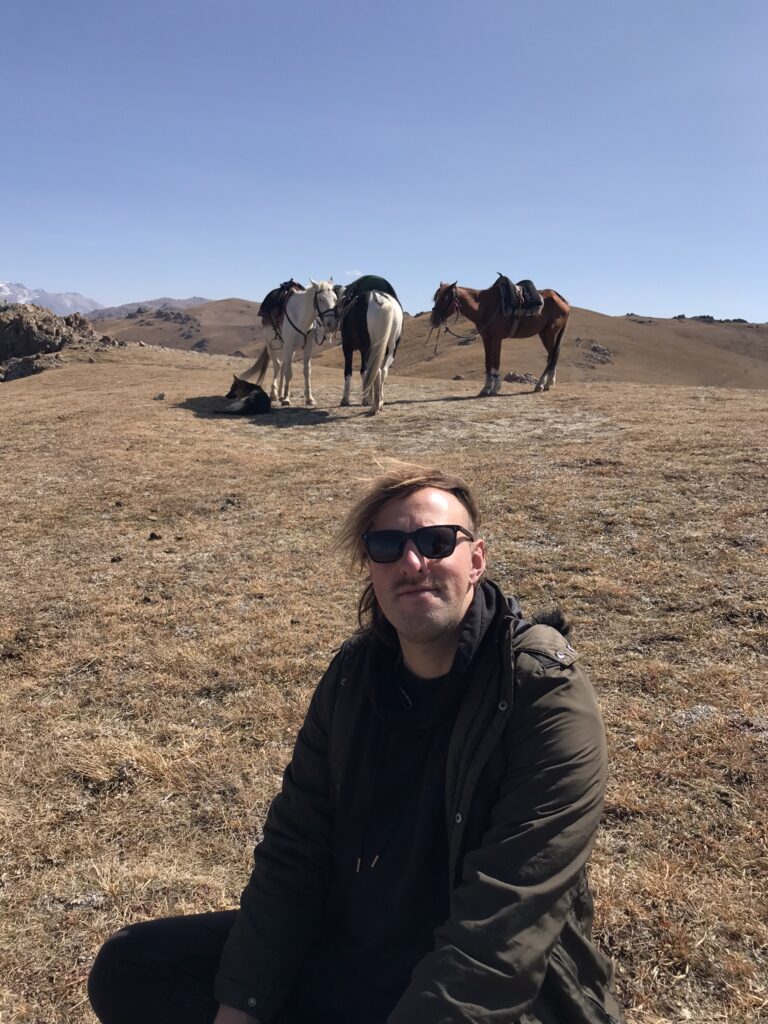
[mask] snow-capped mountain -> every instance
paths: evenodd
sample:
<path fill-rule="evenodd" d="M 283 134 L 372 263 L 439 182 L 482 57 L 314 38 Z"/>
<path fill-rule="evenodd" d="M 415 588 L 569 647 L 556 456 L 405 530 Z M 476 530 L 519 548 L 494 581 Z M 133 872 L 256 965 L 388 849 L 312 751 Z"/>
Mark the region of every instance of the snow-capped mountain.
<path fill-rule="evenodd" d="M 103 308 L 101 304 L 78 293 L 50 293 L 41 289 L 31 289 L 20 283 L 0 282 L 0 302 L 28 304 L 34 304 L 48 309 L 58 315 L 64 316 L 74 312 L 86 313 L 94 310 Z"/>

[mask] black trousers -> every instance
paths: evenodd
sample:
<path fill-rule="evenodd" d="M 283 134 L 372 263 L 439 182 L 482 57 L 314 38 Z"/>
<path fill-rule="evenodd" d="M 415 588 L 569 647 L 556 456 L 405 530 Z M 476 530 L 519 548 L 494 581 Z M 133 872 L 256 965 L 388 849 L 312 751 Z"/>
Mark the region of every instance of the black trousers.
<path fill-rule="evenodd" d="M 211 1024 L 219 1007 L 213 993 L 215 977 L 224 945 L 234 921 L 236 910 L 160 919 L 128 926 L 115 933 L 100 950 L 89 976 L 88 993 L 95 1015 L 104 1024 Z"/>
<path fill-rule="evenodd" d="M 94 1012 L 103 1024 L 211 1024 L 219 1007 L 214 995 L 214 983 L 224 946 L 238 911 L 233 910 L 152 920 L 125 927 L 109 938 L 98 954 L 88 979 L 88 993 Z M 324 940 L 300 973 L 286 1005 L 271 1024 L 385 1024 L 399 993 L 377 991 L 375 986 L 338 967 L 334 945 Z"/>

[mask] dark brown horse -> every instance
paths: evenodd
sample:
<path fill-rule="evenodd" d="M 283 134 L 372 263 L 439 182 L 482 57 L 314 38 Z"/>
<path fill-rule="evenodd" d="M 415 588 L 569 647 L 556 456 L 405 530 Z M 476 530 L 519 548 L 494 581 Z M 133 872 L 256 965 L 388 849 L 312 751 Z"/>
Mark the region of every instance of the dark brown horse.
<path fill-rule="evenodd" d="M 452 314 L 460 314 L 475 324 L 477 333 L 482 337 L 485 354 L 485 383 L 479 394 L 483 396 L 498 394 L 501 388 L 500 364 L 501 343 L 504 338 L 528 338 L 538 334 L 547 352 L 548 358 L 544 372 L 535 387 L 535 391 L 544 391 L 555 385 L 556 369 L 562 340 L 570 312 L 569 304 L 557 291 L 546 289 L 539 292 L 544 304 L 536 315 L 506 316 L 502 313 L 502 301 L 500 285 L 497 280 L 489 289 L 480 290 L 441 282 L 435 294 L 431 318 L 432 326 L 440 328 Z"/>

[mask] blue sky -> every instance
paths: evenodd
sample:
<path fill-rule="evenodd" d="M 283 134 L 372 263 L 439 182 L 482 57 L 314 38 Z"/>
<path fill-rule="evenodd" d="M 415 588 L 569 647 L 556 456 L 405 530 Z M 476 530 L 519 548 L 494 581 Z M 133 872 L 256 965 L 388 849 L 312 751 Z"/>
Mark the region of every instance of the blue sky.
<path fill-rule="evenodd" d="M 54 291 L 79 291 L 106 305 L 160 296 L 258 299 L 285 277 L 350 279 L 362 271 L 390 278 L 410 313 L 426 309 L 440 279 L 487 287 L 499 271 L 559 290 L 572 304 L 614 314 L 699 314 L 768 321 L 768 6 L 761 0 L 538 1 L 524 4 L 498 0 L 272 4 L 224 0 L 134 0 L 129 4 L 90 0 L 6 0 L 1 13 L 3 106 L 0 163 L 0 279 Z"/>

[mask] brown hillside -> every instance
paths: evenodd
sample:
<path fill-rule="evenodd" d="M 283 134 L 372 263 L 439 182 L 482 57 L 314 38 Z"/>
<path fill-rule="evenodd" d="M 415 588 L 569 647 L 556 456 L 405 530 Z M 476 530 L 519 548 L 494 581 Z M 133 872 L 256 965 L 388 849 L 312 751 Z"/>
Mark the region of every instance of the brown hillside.
<path fill-rule="evenodd" d="M 268 337 L 272 337 L 272 332 L 264 329 L 258 316 L 259 304 L 238 298 L 203 303 L 184 310 L 149 310 L 129 318 L 109 320 L 109 333 L 119 339 L 190 351 L 202 342 L 207 342 L 206 351 L 215 354 L 230 354 L 239 351 L 250 357 L 259 352 Z"/>
<path fill-rule="evenodd" d="M 394 375 L 383 414 L 371 419 L 357 406 L 339 410 L 339 370 L 319 364 L 315 374 L 316 410 L 282 409 L 254 420 L 215 415 L 238 360 L 132 346 L 70 353 L 61 370 L 2 385 L 3 433 L 0 502 L 5 514 L 0 601 L 0 751 L 4 784 L 0 797 L 0 1016 L 10 1024 L 93 1024 L 83 987 L 96 950 L 110 932 L 145 917 L 233 907 L 246 878 L 253 844 L 317 678 L 352 625 L 360 582 L 331 553 L 334 531 L 356 488 L 385 455 L 434 463 L 467 475 L 480 496 L 493 576 L 530 611 L 560 603 L 575 623 L 574 642 L 595 684 L 606 722 L 610 762 L 608 799 L 591 869 L 598 941 L 612 953 L 630 1024 L 759 1024 L 768 1004 L 768 721 L 767 394 L 758 390 L 565 381 L 544 395 L 511 384 L 494 400 L 469 399 L 467 383 Z"/>
<path fill-rule="evenodd" d="M 768 387 L 768 324 L 752 325 L 638 317 L 611 317 L 574 306 L 562 349 L 558 371 L 559 382 L 626 382 L 704 386 Z M 222 354 L 242 353 L 254 360 L 271 334 L 263 329 L 258 316 L 258 304 L 244 300 L 232 299 L 207 303 L 182 312 L 189 320 L 173 320 L 162 310 L 131 319 L 110 321 L 110 333 L 118 338 L 189 350 L 205 339 L 209 353 Z M 427 343 L 430 327 L 428 315 L 405 318 L 403 338 L 392 373 L 440 378 L 463 374 L 471 384 L 466 385 L 470 392 L 481 383 L 484 372 L 482 345 L 478 338 L 465 347 L 444 331 L 440 338 L 437 357 L 433 358 L 435 335 Z M 502 372 L 542 374 L 546 356 L 539 339 L 505 340 L 502 352 Z M 316 348 L 313 359 L 335 366 L 344 365 L 339 347 Z M 592 342 L 609 350 L 610 362 L 598 362 L 591 353 Z M 472 326 L 464 320 L 449 325 L 456 334 L 466 335 Z"/>

